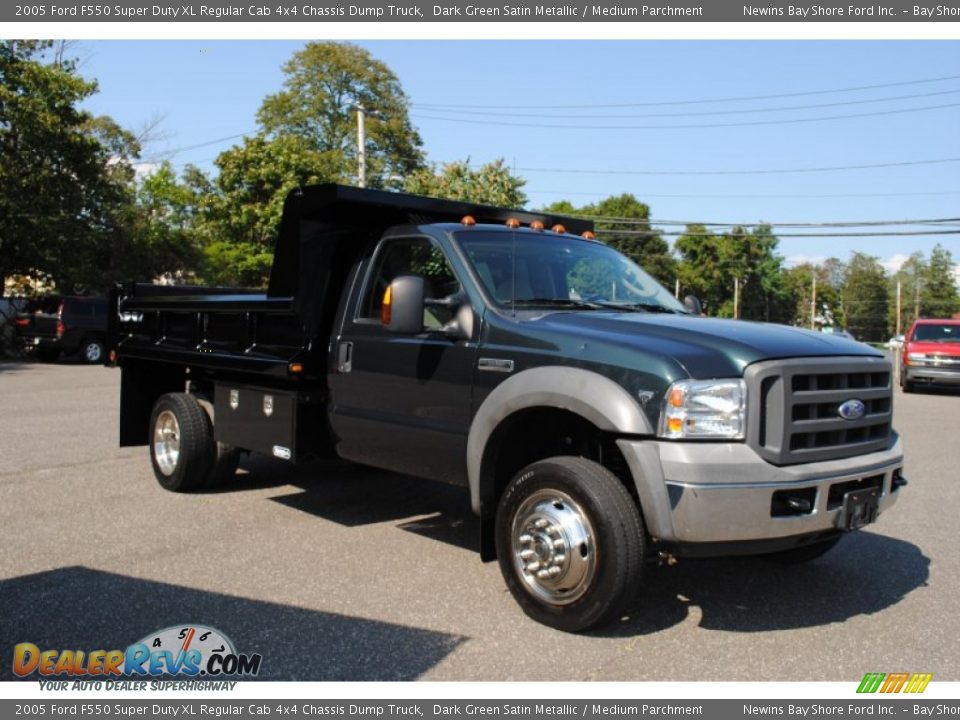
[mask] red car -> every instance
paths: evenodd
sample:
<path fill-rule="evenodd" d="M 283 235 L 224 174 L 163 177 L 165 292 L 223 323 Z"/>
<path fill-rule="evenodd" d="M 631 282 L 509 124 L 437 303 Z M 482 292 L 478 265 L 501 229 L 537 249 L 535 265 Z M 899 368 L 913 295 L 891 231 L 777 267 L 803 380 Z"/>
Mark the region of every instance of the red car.
<path fill-rule="evenodd" d="M 906 336 L 902 351 L 900 370 L 900 384 L 904 392 L 912 392 L 920 384 L 940 384 L 960 386 L 960 320 L 944 319 L 917 319 Z"/>

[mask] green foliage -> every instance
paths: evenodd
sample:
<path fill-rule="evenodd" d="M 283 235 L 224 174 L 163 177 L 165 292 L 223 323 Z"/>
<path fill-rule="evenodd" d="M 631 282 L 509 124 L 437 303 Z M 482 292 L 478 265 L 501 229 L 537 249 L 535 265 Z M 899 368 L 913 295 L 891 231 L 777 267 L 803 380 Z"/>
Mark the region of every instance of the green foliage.
<path fill-rule="evenodd" d="M 562 200 L 547 207 L 543 211 L 560 214 L 596 216 L 595 227 L 598 238 L 634 261 L 665 286 L 672 287 L 677 276 L 677 267 L 668 244 L 657 231 L 651 229 L 649 222 L 650 208 L 631 194 L 612 196 L 597 203 L 577 208 L 568 201 Z M 626 224 L 622 220 L 633 221 Z"/>
<path fill-rule="evenodd" d="M 949 250 L 937 244 L 932 251 L 930 259 L 921 275 L 921 313 L 926 317 L 949 318 L 960 309 L 960 300 L 953 270 L 955 266 L 952 254 Z"/>
<path fill-rule="evenodd" d="M 793 319 L 795 304 L 785 283 L 782 264 L 783 259 L 777 252 L 778 240 L 766 225 L 751 229 L 737 227 L 727 234 L 715 235 L 701 225 L 690 225 L 674 245 L 681 256 L 679 275 L 683 292 L 692 292 L 700 297 L 708 314 L 724 317 L 733 317 L 737 314 L 734 306 L 735 282 L 739 281 L 739 318 L 776 322 L 787 322 Z"/>
<path fill-rule="evenodd" d="M 842 285 L 834 285 L 830 269 L 825 265 L 814 265 L 809 262 L 784 270 L 783 278 L 785 289 L 791 299 L 792 314 L 791 323 L 800 327 L 818 329 L 827 326 L 844 328 L 846 323 L 842 307 Z M 816 306 L 811 309 L 814 289 L 812 282 L 816 276 Z M 811 322 L 811 312 L 813 308 L 813 322 Z"/>
<path fill-rule="evenodd" d="M 879 342 L 887 338 L 887 308 L 888 298 L 887 283 L 885 273 L 877 258 L 860 252 L 854 252 L 846 267 L 843 286 L 843 304 L 847 322 L 847 329 L 859 340 L 870 342 Z"/>
<path fill-rule="evenodd" d="M 311 42 L 295 54 L 284 67 L 284 90 L 265 98 L 257 117 L 264 135 L 271 140 L 291 135 L 300 138 L 306 149 L 326 156 L 331 179 L 357 177 L 356 106 L 361 105 L 367 110 L 366 127 L 367 178 L 369 187 L 399 187 L 402 178 L 423 166 L 422 141 L 408 118 L 408 101 L 398 79 L 388 67 L 365 50 L 349 43 Z"/>
<path fill-rule="evenodd" d="M 415 171 L 407 177 L 404 186 L 406 192 L 433 197 L 512 208 L 521 208 L 527 203 L 527 196 L 521 191 L 526 181 L 511 174 L 509 169 L 505 167 L 503 159 L 498 159 L 483 166 L 476 170 L 471 170 L 468 159 L 442 165 L 441 170 L 423 168 Z"/>
<path fill-rule="evenodd" d="M 7 41 L 0 42 L 0 278 L 15 274 L 44 274 L 52 277 L 60 288 L 68 292 L 87 287 L 104 287 L 134 252 L 126 252 L 135 241 L 125 227 L 132 201 L 130 160 L 140 152 L 135 139 L 107 118 L 95 118 L 78 106 L 98 89 L 95 83 L 78 76 L 74 62 L 57 57 L 47 60 L 54 43 L 43 41 Z"/>

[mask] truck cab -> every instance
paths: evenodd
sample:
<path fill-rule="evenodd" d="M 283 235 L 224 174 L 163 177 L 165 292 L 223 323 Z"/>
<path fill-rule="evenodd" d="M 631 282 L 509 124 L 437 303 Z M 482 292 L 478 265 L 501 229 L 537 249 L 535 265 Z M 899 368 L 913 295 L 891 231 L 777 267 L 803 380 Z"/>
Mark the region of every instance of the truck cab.
<path fill-rule="evenodd" d="M 813 559 L 832 548 L 844 534 L 872 522 L 895 502 L 904 481 L 901 443 L 892 427 L 892 368 L 884 356 L 859 342 L 794 328 L 706 318 L 676 299 L 632 261 L 594 239 L 590 222 L 568 218 L 337 186 L 297 190 L 287 202 L 267 293 L 123 286 L 112 296 L 115 308 L 110 362 L 122 366 L 121 445 L 148 444 L 158 481 L 170 490 L 185 491 L 228 480 L 241 452 L 261 452 L 294 462 L 325 455 L 470 488 L 471 508 L 481 519 L 481 558 L 499 561 L 505 582 L 528 616 L 562 630 L 578 631 L 617 618 L 639 593 L 645 564 L 690 556 L 760 553 L 789 563 Z"/>

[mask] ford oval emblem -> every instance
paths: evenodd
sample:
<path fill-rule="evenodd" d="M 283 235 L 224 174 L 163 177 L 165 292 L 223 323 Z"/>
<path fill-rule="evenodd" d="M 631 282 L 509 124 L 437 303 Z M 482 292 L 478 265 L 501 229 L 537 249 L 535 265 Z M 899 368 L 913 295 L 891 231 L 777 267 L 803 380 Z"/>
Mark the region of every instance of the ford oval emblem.
<path fill-rule="evenodd" d="M 838 413 L 840 417 L 846 420 L 857 420 L 863 417 L 866 410 L 865 405 L 860 399 L 853 399 L 843 402 L 838 408 Z"/>

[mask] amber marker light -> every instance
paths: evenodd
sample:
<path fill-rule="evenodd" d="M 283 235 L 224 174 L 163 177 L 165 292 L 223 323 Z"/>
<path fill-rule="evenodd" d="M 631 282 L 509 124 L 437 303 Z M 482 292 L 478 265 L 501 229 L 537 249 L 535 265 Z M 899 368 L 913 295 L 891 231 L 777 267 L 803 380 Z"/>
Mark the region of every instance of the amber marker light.
<path fill-rule="evenodd" d="M 561 224 L 557 223 L 550 229 L 554 232 L 558 234 L 564 234 L 566 231 L 565 227 Z"/>
<path fill-rule="evenodd" d="M 537 231 L 542 231 L 544 228 L 544 224 L 540 221 L 533 221 L 530 225 L 530 229 Z"/>
<path fill-rule="evenodd" d="M 391 288 L 389 285 L 384 292 L 381 307 L 381 323 L 384 325 L 390 325 L 392 314 L 392 295 Z"/>
<path fill-rule="evenodd" d="M 674 387 L 668 396 L 667 401 L 670 406 L 679 408 L 683 406 L 684 398 L 684 393 L 682 389 L 678 387 Z"/>
<path fill-rule="evenodd" d="M 508 228 L 513 229 L 517 229 L 520 225 L 520 221 L 515 218 L 509 218 L 505 223 Z"/>
<path fill-rule="evenodd" d="M 297 362 L 293 362 L 288 365 L 288 372 L 295 375 L 303 373 L 303 367 L 302 363 Z"/>
<path fill-rule="evenodd" d="M 464 226 L 471 227 L 477 224 L 475 218 L 469 215 L 465 215 L 461 220 L 461 225 L 462 223 Z"/>
<path fill-rule="evenodd" d="M 595 240 L 596 236 L 594 232 L 587 230 L 589 231 L 584 231 L 581 235 L 584 239 L 591 240 Z"/>

